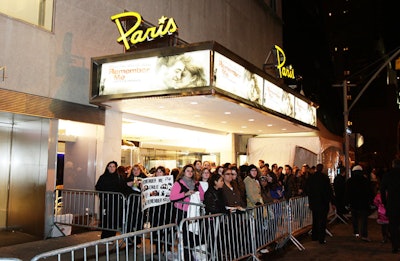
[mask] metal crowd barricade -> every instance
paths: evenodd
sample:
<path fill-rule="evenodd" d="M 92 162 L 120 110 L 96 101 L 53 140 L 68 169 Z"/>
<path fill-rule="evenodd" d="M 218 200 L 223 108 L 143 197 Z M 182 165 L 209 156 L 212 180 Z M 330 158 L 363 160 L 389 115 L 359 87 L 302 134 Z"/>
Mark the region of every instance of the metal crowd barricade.
<path fill-rule="evenodd" d="M 127 233 L 115 238 L 102 240 L 51 252 L 53 256 L 61 254 L 70 253 L 70 260 L 75 260 L 77 255 L 76 248 L 83 252 L 78 256 L 89 256 L 88 260 L 96 260 L 100 256 L 104 256 L 109 260 L 110 254 L 120 256 L 122 252 L 125 259 L 129 257 L 135 260 L 139 252 L 143 258 L 153 258 L 155 253 L 160 260 L 230 260 L 235 260 L 249 257 L 255 259 L 270 244 L 276 242 L 275 249 L 289 241 L 293 242 L 299 250 L 305 249 L 295 237 L 301 233 L 311 229 L 312 217 L 308 204 L 308 197 L 293 198 L 288 201 L 283 201 L 255 207 L 242 212 L 228 214 L 204 215 L 204 205 L 182 202 L 167 203 L 159 206 L 155 206 L 142 211 L 141 206 L 141 198 L 139 194 L 131 194 L 126 198 L 119 193 L 92 191 L 61 190 L 57 193 L 62 199 L 57 214 L 70 213 L 74 215 L 72 225 L 100 229 L 107 229 Z M 108 215 L 110 219 L 100 218 L 100 225 L 93 225 L 84 218 L 88 213 L 96 213 L 96 206 L 100 202 L 111 202 L 117 215 Z M 191 208 L 195 208 L 198 216 L 191 217 L 188 211 L 177 210 L 173 204 L 179 204 L 180 208 L 186 204 Z M 101 206 L 103 210 L 111 210 L 102 203 Z M 89 247 L 95 247 L 89 251 Z M 115 243 L 112 248 L 111 242 Z M 139 244 L 141 248 L 137 248 Z"/>
<path fill-rule="evenodd" d="M 125 231 L 129 233 L 130 232 L 138 231 L 143 229 L 143 216 L 141 202 L 141 195 L 139 194 L 130 194 L 127 198 L 127 205 L 126 218 L 125 216 L 126 222 L 126 227 Z"/>
<path fill-rule="evenodd" d="M 255 213 L 254 215 L 255 233 L 254 231 L 255 239 L 256 249 L 255 253 L 264 252 L 268 252 L 268 245 L 275 242 L 287 240 L 285 239 L 289 237 L 289 227 L 287 213 L 287 201 L 281 201 L 279 202 L 271 203 L 266 205 L 260 206 L 255 207 L 253 211 Z"/>
<path fill-rule="evenodd" d="M 144 228 L 154 227 L 172 223 L 176 222 L 173 219 L 174 214 L 174 210 L 173 203 L 169 202 L 161 205 L 149 207 L 143 211 L 142 209 L 141 196 L 140 194 L 130 194 L 127 198 L 127 210 L 126 215 L 127 225 L 126 232 L 138 231 Z"/>
<path fill-rule="evenodd" d="M 108 238 L 85 243 L 78 245 L 59 249 L 43 253 L 35 256 L 31 261 L 44 260 L 178 260 L 178 254 L 175 247 L 169 248 L 158 241 L 157 240 L 161 234 L 167 235 L 173 239 L 177 229 L 176 224 L 172 224 L 124 234 Z M 134 244 L 138 241 L 142 241 L 142 246 L 140 249 Z M 176 242 L 174 241 L 171 243 L 176 246 Z"/>
<path fill-rule="evenodd" d="M 342 222 L 342 223 L 347 225 L 348 224 L 347 222 L 349 221 L 347 217 L 342 214 L 343 215 L 341 215 L 337 213 L 337 209 L 331 207 L 329 212 L 328 215 L 329 224 L 333 223 L 336 220 L 338 220 Z"/>
<path fill-rule="evenodd" d="M 294 245 L 300 250 L 305 250 L 304 246 L 297 240 L 295 236 L 306 232 L 310 230 L 312 225 L 312 213 L 309 207 L 308 197 L 296 197 L 290 199 L 288 204 L 289 230 L 289 238 Z"/>
<path fill-rule="evenodd" d="M 178 246 L 181 260 L 234 260 L 254 256 L 255 250 L 255 242 L 254 233 L 255 229 L 254 222 L 254 217 L 246 211 L 229 214 L 217 214 L 183 219 L 178 226 L 179 230 L 178 236 L 179 242 Z"/>
<path fill-rule="evenodd" d="M 127 198 L 127 209 L 125 218 L 126 222 L 126 228 L 124 231 L 127 233 L 160 226 L 171 224 L 176 224 L 177 208 L 173 205 L 176 203 L 182 205 L 188 205 L 188 208 L 195 208 L 196 216 L 203 216 L 205 213 L 204 206 L 203 204 L 199 204 L 181 201 L 164 203 L 165 204 L 150 207 L 142 211 L 142 205 L 141 198 L 140 194 L 130 194 Z M 172 238 L 166 236 L 165 234 L 161 233 L 159 238 L 157 240 L 171 247 L 172 243 Z M 179 218 L 188 218 L 189 211 L 184 211 L 184 216 Z"/>
<path fill-rule="evenodd" d="M 110 230 L 113 231 L 125 232 L 126 200 L 125 196 L 121 193 L 114 192 L 98 191 L 84 190 L 62 189 L 55 192 L 56 199 L 55 200 L 55 218 L 54 220 L 55 228 L 59 228 L 59 225 L 65 225 L 82 227 L 92 229 Z"/>

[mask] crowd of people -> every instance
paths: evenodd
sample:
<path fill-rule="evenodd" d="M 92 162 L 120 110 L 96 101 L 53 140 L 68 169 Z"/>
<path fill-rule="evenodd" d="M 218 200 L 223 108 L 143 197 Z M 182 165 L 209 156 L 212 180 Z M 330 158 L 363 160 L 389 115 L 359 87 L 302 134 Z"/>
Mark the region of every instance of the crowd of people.
<path fill-rule="evenodd" d="M 346 179 L 345 168 L 341 165 L 332 185 L 328 175 L 324 173 L 322 164 L 310 167 L 305 164 L 300 167 L 287 165 L 281 166 L 274 164 L 270 165 L 260 159 L 257 166 L 253 164 L 238 166 L 230 162 L 217 167 L 213 162 L 196 160 L 192 163 L 180 168 L 167 169 L 161 165 L 148 171 L 140 164 L 125 167 L 117 165 L 114 161 L 108 163 L 105 171 L 96 184 L 96 190 L 120 192 L 127 194 L 141 192 L 141 180 L 154 176 L 172 175 L 174 180 L 169 197 L 174 204 L 174 221 L 178 222 L 187 216 L 188 207 L 194 196 L 197 202 L 204 204 L 206 214 L 241 212 L 248 208 L 289 199 L 293 197 L 308 196 L 313 218 L 312 239 L 325 245 L 325 232 L 328 212 L 331 207 L 336 208 L 337 214 L 344 218 L 351 213 L 354 236 L 369 243 L 368 232 L 368 217 L 371 213 L 371 208 L 375 203 L 378 213 L 378 223 L 382 225 L 382 242 L 391 240 L 394 253 L 398 252 L 400 236 L 399 230 L 400 214 L 400 206 L 397 200 L 400 196 L 400 160 L 394 160 L 393 165 L 393 170 L 387 174 L 378 176 L 373 170 L 368 176 L 361 165 L 352 166 L 350 178 Z M 102 238 L 115 235 L 115 232 L 103 231 Z M 139 205 L 134 207 L 140 209 Z"/>
<path fill-rule="evenodd" d="M 376 222 L 381 225 L 382 239 L 382 243 L 391 242 L 393 253 L 398 253 L 400 245 L 400 159 L 397 158 L 393 160 L 391 168 L 386 171 L 378 171 L 374 167 L 368 170 L 360 164 L 355 164 L 351 169 L 351 173 L 350 178 L 346 179 L 345 166 L 340 166 L 338 175 L 335 177 L 333 185 L 334 190 L 336 210 L 338 215 L 344 219 L 349 213 L 351 217 L 353 236 L 367 242 L 371 241 L 368 235 L 368 217 L 376 211 L 377 217 Z"/>
<path fill-rule="evenodd" d="M 136 164 L 132 166 L 120 166 L 114 161 L 108 163 L 105 172 L 100 177 L 96 185 L 96 190 L 103 191 L 121 192 L 126 195 L 134 193 L 141 194 L 142 180 L 149 177 L 168 175 L 173 175 L 174 183 L 171 189 L 170 199 L 176 209 L 175 221 L 179 222 L 185 215 L 189 205 L 180 202 L 192 203 L 193 195 L 198 195 L 197 201 L 205 205 L 206 214 L 227 213 L 245 211 L 246 208 L 284 200 L 292 197 L 304 195 L 306 178 L 314 171 L 305 164 L 301 169 L 285 165 L 285 174 L 283 168 L 274 163 L 271 168 L 263 160 L 259 160 L 258 166 L 253 164 L 240 166 L 230 163 L 218 166 L 212 162 L 195 160 L 193 164 L 189 164 L 180 169 L 175 167 L 171 170 L 162 166 L 155 167 L 147 171 L 142 164 Z M 111 231 L 103 231 L 102 238 L 116 235 Z M 139 204 L 134 206 L 135 210 L 142 208 Z"/>

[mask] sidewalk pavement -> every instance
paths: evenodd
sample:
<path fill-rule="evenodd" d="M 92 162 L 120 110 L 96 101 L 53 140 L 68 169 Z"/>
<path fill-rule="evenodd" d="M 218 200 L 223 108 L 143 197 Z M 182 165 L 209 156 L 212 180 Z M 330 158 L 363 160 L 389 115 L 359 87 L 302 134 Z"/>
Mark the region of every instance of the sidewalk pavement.
<path fill-rule="evenodd" d="M 42 253 L 56 249 L 67 247 L 80 244 L 87 242 L 94 241 L 100 239 L 101 231 L 92 231 L 88 232 L 75 234 L 69 236 L 63 237 L 52 238 L 45 240 L 41 240 L 35 241 L 12 245 L 8 246 L 0 247 L 0 260 L 3 261 L 2 257 L 3 258 L 17 258 L 24 261 L 29 261 L 35 256 Z M 21 241 L 25 240 L 29 240 L 28 236 L 24 234 L 17 231 L 8 231 L 8 233 L 2 232 L 0 234 L 0 241 L 3 246 L 5 238 L 11 239 L 18 237 Z M 12 241 L 18 240 L 17 238 Z"/>
<path fill-rule="evenodd" d="M 262 260 L 277 260 L 316 261 L 333 260 L 356 261 L 363 261 L 367 260 L 376 261 L 395 261 L 400 260 L 400 253 L 394 254 L 391 251 L 392 247 L 390 241 L 383 244 L 382 241 L 381 227 L 377 223 L 375 218 L 369 218 L 368 229 L 370 242 L 366 242 L 353 236 L 352 224 L 350 219 L 347 225 L 342 223 L 338 220 L 336 220 L 330 225 L 328 225 L 328 229 L 332 234 L 331 238 L 328 234 L 326 238 L 327 244 L 321 244 L 317 241 L 312 241 L 310 235 L 304 234 L 298 237 L 297 238 L 305 248 L 305 250 L 301 251 L 290 241 L 281 249 L 264 256 Z"/>
<path fill-rule="evenodd" d="M 304 260 L 311 261 L 335 260 L 354 261 L 366 261 L 364 260 L 383 261 L 400 260 L 400 254 L 392 254 L 390 241 L 384 244 L 381 243 L 382 239 L 380 227 L 376 222 L 376 219 L 369 218 L 369 237 L 372 242 L 365 242 L 360 239 L 353 236 L 351 223 L 346 225 L 337 220 L 327 227 L 332 234 L 332 237 L 327 235 L 327 244 L 322 245 L 315 241 L 311 241 L 311 236 L 307 234 L 302 235 L 297 238 L 306 249 L 301 251 L 290 241 L 281 249 L 272 252 L 263 256 L 261 260 L 293 260 L 300 261 Z M 91 231 L 64 237 L 54 238 L 0 247 L 0 260 L 5 257 L 12 258 L 17 258 L 28 261 L 36 255 L 44 252 L 95 240 L 100 239 L 100 231 Z M 8 239 L 0 234 L 0 242 L 4 244 L 4 240 L 10 240 L 13 236 L 21 238 L 21 234 L 14 232 L 14 234 L 8 235 Z"/>

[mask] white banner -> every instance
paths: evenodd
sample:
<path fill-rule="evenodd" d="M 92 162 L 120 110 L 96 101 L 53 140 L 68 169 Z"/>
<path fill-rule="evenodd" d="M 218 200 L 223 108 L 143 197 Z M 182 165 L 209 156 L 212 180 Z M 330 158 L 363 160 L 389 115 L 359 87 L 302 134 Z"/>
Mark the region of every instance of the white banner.
<path fill-rule="evenodd" d="M 150 177 L 142 180 L 142 209 L 144 210 L 150 207 L 161 205 L 170 202 L 169 198 L 172 185 L 173 185 L 173 178 L 172 174 L 167 176 Z"/>

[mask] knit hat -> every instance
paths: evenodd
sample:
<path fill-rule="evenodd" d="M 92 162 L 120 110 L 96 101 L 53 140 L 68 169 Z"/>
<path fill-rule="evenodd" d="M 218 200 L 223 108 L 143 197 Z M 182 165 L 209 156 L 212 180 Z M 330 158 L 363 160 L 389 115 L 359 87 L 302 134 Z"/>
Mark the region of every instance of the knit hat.
<path fill-rule="evenodd" d="M 249 173 L 252 169 L 256 169 L 257 171 L 257 167 L 253 164 L 252 164 L 248 166 L 247 170 Z"/>

